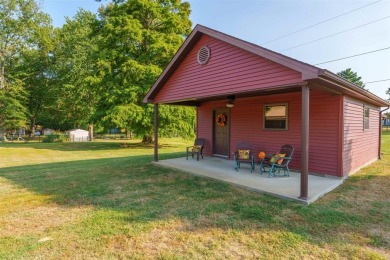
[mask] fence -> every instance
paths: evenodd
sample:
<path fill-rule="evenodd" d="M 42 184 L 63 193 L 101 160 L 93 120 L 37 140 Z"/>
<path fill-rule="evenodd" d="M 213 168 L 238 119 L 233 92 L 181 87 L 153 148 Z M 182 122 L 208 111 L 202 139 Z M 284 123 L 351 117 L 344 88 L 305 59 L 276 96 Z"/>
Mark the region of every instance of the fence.
<path fill-rule="evenodd" d="M 89 137 L 87 136 L 70 136 L 69 140 L 71 141 L 69 142 L 85 142 L 89 141 Z"/>

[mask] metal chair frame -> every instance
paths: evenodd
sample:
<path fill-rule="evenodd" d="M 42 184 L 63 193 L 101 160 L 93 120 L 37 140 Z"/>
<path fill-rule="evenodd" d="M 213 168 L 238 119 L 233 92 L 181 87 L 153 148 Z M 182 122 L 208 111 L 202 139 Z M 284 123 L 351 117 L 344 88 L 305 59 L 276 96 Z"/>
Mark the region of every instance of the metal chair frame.
<path fill-rule="evenodd" d="M 251 173 L 255 170 L 255 166 L 254 157 L 253 148 L 251 144 L 247 142 L 241 142 L 237 144 L 235 150 L 233 154 L 234 156 L 234 168 L 237 173 L 241 165 L 241 163 L 246 163 L 250 164 Z M 240 159 L 238 150 L 249 150 L 249 159 Z"/>
<path fill-rule="evenodd" d="M 199 154 L 203 160 L 203 152 L 205 141 L 205 139 L 203 138 L 196 138 L 193 146 L 186 147 L 186 158 L 188 161 L 188 156 L 190 152 L 193 159 L 194 157 L 195 153 L 196 155 L 197 161 L 199 161 Z"/>
<path fill-rule="evenodd" d="M 291 145 L 287 144 L 282 146 L 279 152 L 281 154 L 285 154 L 285 157 L 280 157 L 275 154 L 271 155 L 266 155 L 264 159 L 259 161 L 259 165 L 260 169 L 259 168 L 260 173 L 266 172 L 265 167 L 269 167 L 270 168 L 268 172 L 268 177 L 274 177 L 276 172 L 276 170 L 279 175 L 282 168 L 284 172 L 283 171 L 284 176 L 289 176 L 290 174 L 289 164 L 292 159 L 292 156 L 294 152 L 294 148 Z M 276 162 L 281 159 L 283 159 L 282 163 L 278 163 Z M 274 158 L 273 162 L 270 161 L 273 156 Z"/>

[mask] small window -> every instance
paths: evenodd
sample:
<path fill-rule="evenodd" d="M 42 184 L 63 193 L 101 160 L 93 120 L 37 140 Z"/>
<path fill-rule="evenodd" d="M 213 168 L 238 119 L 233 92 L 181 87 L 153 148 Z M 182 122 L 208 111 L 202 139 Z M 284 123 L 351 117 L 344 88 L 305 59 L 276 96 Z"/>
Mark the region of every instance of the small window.
<path fill-rule="evenodd" d="M 267 105 L 264 105 L 264 111 L 263 128 L 266 129 L 283 130 L 287 130 L 288 128 L 287 124 L 288 118 L 288 105 L 286 104 L 271 104 Z"/>
<path fill-rule="evenodd" d="M 370 111 L 369 107 L 365 106 L 364 107 L 364 123 L 363 121 L 364 126 L 364 130 L 369 129 L 369 117 Z"/>

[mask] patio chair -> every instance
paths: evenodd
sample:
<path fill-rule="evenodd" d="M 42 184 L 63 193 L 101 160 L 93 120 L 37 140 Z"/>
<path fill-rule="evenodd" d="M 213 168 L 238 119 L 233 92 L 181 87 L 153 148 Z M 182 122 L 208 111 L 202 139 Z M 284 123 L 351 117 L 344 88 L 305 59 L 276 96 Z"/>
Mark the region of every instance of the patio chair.
<path fill-rule="evenodd" d="M 289 164 L 292 159 L 292 154 L 293 156 L 294 149 L 291 145 L 287 144 L 283 145 L 278 153 L 271 155 L 266 155 L 264 159 L 263 159 L 258 162 L 260 165 L 260 173 L 265 172 L 266 172 L 265 167 L 268 167 L 269 169 L 268 173 L 268 177 L 275 176 L 276 171 L 279 175 L 282 168 L 284 172 L 284 176 L 288 176 L 290 175 Z"/>
<path fill-rule="evenodd" d="M 234 168 L 237 173 L 240 167 L 241 163 L 245 163 L 250 164 L 250 167 L 251 173 L 254 171 L 255 167 L 253 149 L 251 144 L 246 142 L 241 142 L 236 145 L 236 147 L 234 153 Z"/>
<path fill-rule="evenodd" d="M 188 161 L 188 156 L 190 152 L 192 156 L 193 159 L 194 157 L 195 153 L 197 157 L 197 161 L 199 161 L 199 154 L 203 160 L 203 154 L 202 154 L 205 142 L 205 139 L 201 138 L 196 138 L 193 146 L 190 146 L 186 148 L 186 158 Z"/>

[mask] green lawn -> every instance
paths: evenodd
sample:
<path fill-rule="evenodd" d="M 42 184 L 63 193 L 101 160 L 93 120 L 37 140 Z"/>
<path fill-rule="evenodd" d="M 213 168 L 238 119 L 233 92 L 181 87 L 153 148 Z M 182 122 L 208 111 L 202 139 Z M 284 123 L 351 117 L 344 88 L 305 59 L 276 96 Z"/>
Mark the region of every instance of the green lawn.
<path fill-rule="evenodd" d="M 0 259 L 15 259 L 42 258 L 49 259 L 72 258 L 130 258 L 191 259 L 196 258 L 231 259 L 244 258 L 277 259 L 281 258 L 308 259 L 390 259 L 390 131 L 383 135 L 384 159 L 373 164 L 347 180 L 341 187 L 309 206 L 299 204 L 248 191 L 215 181 L 194 176 L 178 171 L 157 167 L 151 164 L 153 147 L 132 143 L 129 148 L 120 148 L 119 142 L 67 143 L 54 144 L 36 143 L 0 144 Z M 176 139 L 161 139 L 161 158 L 184 156 L 184 147 L 189 143 Z"/>

